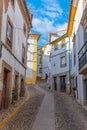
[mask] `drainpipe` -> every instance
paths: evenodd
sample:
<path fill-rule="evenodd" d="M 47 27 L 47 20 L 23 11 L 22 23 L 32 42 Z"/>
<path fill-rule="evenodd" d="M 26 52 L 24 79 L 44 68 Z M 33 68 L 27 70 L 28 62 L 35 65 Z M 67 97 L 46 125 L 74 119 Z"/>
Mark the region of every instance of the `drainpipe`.
<path fill-rule="evenodd" d="M 68 94 L 71 94 L 71 61 L 70 58 L 71 60 L 70 55 L 70 36 L 69 38 L 69 81 L 70 93 Z"/>

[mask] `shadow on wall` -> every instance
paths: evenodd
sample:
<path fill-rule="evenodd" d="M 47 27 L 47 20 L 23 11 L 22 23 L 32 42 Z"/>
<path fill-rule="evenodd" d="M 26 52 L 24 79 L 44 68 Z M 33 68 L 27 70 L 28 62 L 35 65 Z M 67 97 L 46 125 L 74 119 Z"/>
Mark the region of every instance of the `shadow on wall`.
<path fill-rule="evenodd" d="M 26 75 L 26 84 L 35 84 L 36 82 L 37 71 L 35 69 L 37 68 L 35 67 L 32 69 L 28 67 L 27 66 Z"/>

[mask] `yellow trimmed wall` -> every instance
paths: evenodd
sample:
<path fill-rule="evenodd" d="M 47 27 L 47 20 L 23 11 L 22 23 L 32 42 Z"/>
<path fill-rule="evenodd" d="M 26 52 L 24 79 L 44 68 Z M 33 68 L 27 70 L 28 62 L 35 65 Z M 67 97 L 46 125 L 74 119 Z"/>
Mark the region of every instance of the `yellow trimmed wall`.
<path fill-rule="evenodd" d="M 30 37 L 34 38 L 34 44 L 33 42 L 34 47 L 33 45 L 34 48 L 33 59 L 32 63 L 33 61 L 32 70 L 32 78 L 29 77 L 29 79 L 27 76 L 26 80 L 26 84 L 35 84 L 36 82 L 37 68 L 37 43 L 40 36 L 39 34 L 29 34 Z"/>

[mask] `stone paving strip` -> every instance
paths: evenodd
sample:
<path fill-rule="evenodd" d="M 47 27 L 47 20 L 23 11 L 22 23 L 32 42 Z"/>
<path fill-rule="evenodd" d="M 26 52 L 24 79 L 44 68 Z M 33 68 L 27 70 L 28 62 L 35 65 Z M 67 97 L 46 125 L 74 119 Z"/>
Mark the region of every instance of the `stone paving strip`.
<path fill-rule="evenodd" d="M 54 94 L 49 91 L 43 89 L 37 86 L 36 88 L 45 94 L 44 98 L 38 113 L 36 117 L 35 121 L 33 125 L 32 130 L 55 130 L 55 122 L 54 107 Z"/>
<path fill-rule="evenodd" d="M 1 130 L 31 130 L 33 122 L 34 122 L 35 118 L 40 106 L 42 101 L 44 97 L 44 94 L 39 91 L 37 91 L 32 85 L 30 88 L 29 86 L 30 97 L 28 101 L 26 102 L 24 106 L 22 106 L 22 107 L 11 119 Z"/>
<path fill-rule="evenodd" d="M 55 93 L 54 100 L 55 98 L 55 112 L 56 120 L 55 122 L 56 126 L 56 130 L 87 130 L 87 111 L 86 111 L 78 104 L 77 103 L 73 98 L 68 95 L 67 95 L 63 93 Z"/>

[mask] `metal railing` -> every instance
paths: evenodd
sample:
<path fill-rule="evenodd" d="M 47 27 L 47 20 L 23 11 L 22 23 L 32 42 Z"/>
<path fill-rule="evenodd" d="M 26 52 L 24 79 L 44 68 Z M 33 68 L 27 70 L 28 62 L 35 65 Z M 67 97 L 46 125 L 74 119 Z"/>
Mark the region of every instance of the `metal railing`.
<path fill-rule="evenodd" d="M 78 54 L 79 62 L 79 71 L 87 62 L 87 41 L 82 47 L 79 52 Z"/>

